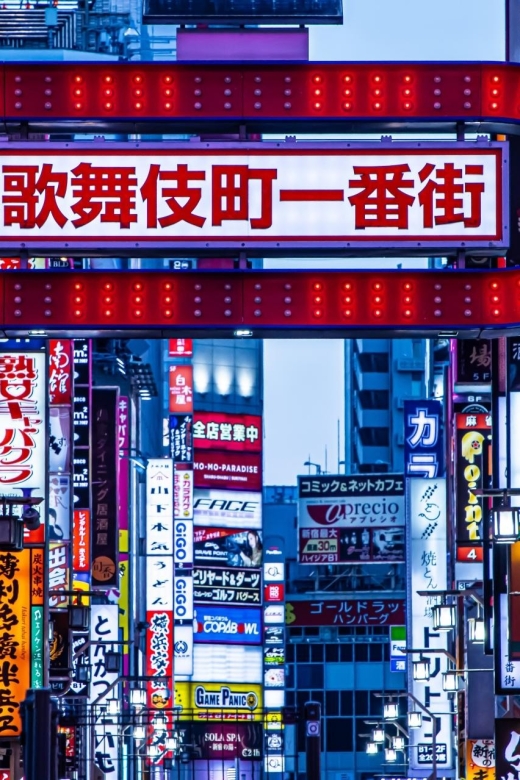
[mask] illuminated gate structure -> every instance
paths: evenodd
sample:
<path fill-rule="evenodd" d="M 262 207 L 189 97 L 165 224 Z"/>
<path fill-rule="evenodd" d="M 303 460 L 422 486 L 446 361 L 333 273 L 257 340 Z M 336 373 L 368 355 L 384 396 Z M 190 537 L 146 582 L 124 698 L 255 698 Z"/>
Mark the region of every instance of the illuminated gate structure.
<path fill-rule="evenodd" d="M 474 338 L 515 328 L 520 322 L 520 275 L 503 256 L 517 235 L 516 199 L 509 187 L 510 155 L 516 152 L 516 134 L 520 125 L 520 66 L 470 63 L 189 64 L 137 63 L 3 63 L 0 84 L 0 113 L 8 139 L 0 150 L 3 180 L 0 225 L 0 254 L 25 258 L 42 255 L 144 257 L 235 257 L 224 271 L 87 273 L 21 272 L 3 274 L 0 280 L 0 327 L 11 337 L 41 331 L 69 336 L 90 330 L 136 332 L 229 335 L 238 330 L 258 336 L 302 335 L 311 330 L 340 336 L 378 332 L 463 335 Z M 272 272 L 247 269 L 247 258 L 255 256 L 449 256 L 452 265 L 444 271 L 316 271 Z M 379 142 L 300 142 L 289 136 L 284 141 L 254 142 L 255 133 L 387 131 L 456 131 L 458 142 L 397 142 L 384 135 Z M 98 136 L 103 133 L 200 133 L 192 142 L 108 142 Z M 77 134 L 93 134 L 95 142 L 41 142 L 41 133 Z M 464 140 L 464 132 L 510 133 L 510 146 L 503 135 Z M 207 133 L 230 134 L 232 140 L 213 143 L 203 139 Z"/>

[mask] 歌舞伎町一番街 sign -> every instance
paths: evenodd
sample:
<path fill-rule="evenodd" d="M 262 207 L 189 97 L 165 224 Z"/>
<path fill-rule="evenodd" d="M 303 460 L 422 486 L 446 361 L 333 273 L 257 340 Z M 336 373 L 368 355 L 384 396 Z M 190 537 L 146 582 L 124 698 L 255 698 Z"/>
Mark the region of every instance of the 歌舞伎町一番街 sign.
<path fill-rule="evenodd" d="M 87 247 L 105 243 L 112 247 L 160 247 L 174 241 L 176 248 L 254 248 L 267 251 L 285 248 L 344 250 L 377 247 L 413 248 L 419 252 L 436 247 L 482 247 L 491 250 L 508 245 L 508 180 L 505 144 L 486 142 L 357 143 L 353 142 L 297 143 L 264 142 L 253 144 L 110 144 L 110 148 L 88 144 L 11 145 L 0 149 L 0 180 L 2 203 L 0 210 L 0 246 Z"/>

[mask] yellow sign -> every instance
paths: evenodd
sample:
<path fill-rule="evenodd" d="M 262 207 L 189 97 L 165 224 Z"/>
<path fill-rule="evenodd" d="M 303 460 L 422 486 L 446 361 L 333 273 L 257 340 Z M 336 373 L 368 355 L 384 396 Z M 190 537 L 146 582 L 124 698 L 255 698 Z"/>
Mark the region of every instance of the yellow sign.
<path fill-rule="evenodd" d="M 31 552 L 29 548 L 17 553 L 0 552 L 0 645 L 2 661 L 2 673 L 0 677 L 0 737 L 7 738 L 18 736 L 21 732 L 20 703 L 25 699 L 27 690 L 30 686 L 31 662 Z"/>
<path fill-rule="evenodd" d="M 211 720 L 232 721 L 245 720 L 262 721 L 262 686 L 258 684 L 226 683 L 198 683 L 178 682 L 175 686 L 175 707 L 179 713 L 179 720 L 185 720 L 206 721 Z"/>
<path fill-rule="evenodd" d="M 494 740 L 483 739 L 479 740 L 472 740 L 468 739 L 466 743 L 466 780 L 495 780 L 495 747 Z"/>

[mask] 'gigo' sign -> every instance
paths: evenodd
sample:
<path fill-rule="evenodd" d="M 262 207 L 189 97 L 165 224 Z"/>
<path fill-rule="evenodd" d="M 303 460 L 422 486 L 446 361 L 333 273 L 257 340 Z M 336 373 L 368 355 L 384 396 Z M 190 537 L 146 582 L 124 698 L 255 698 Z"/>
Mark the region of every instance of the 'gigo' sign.
<path fill-rule="evenodd" d="M 459 143 L 324 143 L 272 142 L 249 144 L 166 143 L 36 144 L 11 143 L 0 149 L 0 248 L 87 248 L 105 242 L 112 248 L 170 247 L 207 249 L 230 248 L 278 251 L 283 248 L 348 252 L 359 248 L 412 248 L 416 254 L 444 247 L 480 247 L 490 251 L 507 245 L 507 147 L 503 144 L 480 141 Z"/>

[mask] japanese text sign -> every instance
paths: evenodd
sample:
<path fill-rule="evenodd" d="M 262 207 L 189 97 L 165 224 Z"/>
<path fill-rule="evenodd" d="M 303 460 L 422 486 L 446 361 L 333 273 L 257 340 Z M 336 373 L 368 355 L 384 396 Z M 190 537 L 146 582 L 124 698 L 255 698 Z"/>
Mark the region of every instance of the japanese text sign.
<path fill-rule="evenodd" d="M 71 404 L 73 372 L 72 347 L 72 340 L 57 340 L 51 339 L 49 342 L 49 401 L 50 405 Z"/>
<path fill-rule="evenodd" d="M 194 467 L 195 488 L 216 487 L 222 487 L 228 489 L 262 491 L 262 457 L 261 453 L 227 451 L 210 451 L 198 450 Z"/>
<path fill-rule="evenodd" d="M 92 577 L 95 585 L 118 585 L 118 531 L 117 522 L 118 518 L 117 473 L 118 447 L 117 421 L 119 392 L 118 388 L 108 388 L 94 387 L 92 393 L 93 410 L 92 433 L 92 512 L 91 516 L 92 528 L 91 538 L 92 554 Z"/>
<path fill-rule="evenodd" d="M 497 780 L 517 780 L 520 776 L 520 757 L 518 752 L 518 748 L 520 744 L 520 719 L 516 718 L 503 718 L 495 720 L 495 743 L 496 753 L 495 760 L 496 768 L 495 768 Z"/>
<path fill-rule="evenodd" d="M 31 629 L 31 551 L 27 549 L 17 553 L 0 552 L 0 633 L 1 637 L 0 654 L 1 660 L 0 689 L 0 736 L 8 739 L 20 735 L 21 731 L 20 704 L 25 698 L 31 683 L 31 649 L 30 645 Z"/>
<path fill-rule="evenodd" d="M 10 144 L 0 150 L 0 172 L 3 198 L 0 213 L 0 240 L 4 246 L 63 246 L 63 241 L 79 246 L 97 246 L 106 239 L 115 247 L 132 241 L 157 246 L 174 241 L 177 247 L 217 244 L 223 247 L 279 248 L 282 244 L 298 247 L 414 246 L 507 246 L 506 192 L 507 182 L 505 145 L 487 142 L 455 144 L 446 142 L 290 144 L 273 143 L 229 145 L 140 144 L 110 145 L 110 149 L 77 144 L 34 146 Z"/>
<path fill-rule="evenodd" d="M 447 565 L 447 508 L 446 481 L 442 479 L 413 478 L 407 480 L 407 552 L 410 572 L 407 589 L 407 602 L 409 606 L 407 618 L 407 641 L 409 647 L 426 647 L 432 650 L 447 650 L 447 632 L 432 632 L 431 627 L 432 606 L 437 603 L 438 593 L 447 589 L 448 582 Z M 452 758 L 451 719 L 449 715 L 449 694 L 443 689 L 441 672 L 446 671 L 447 663 L 444 653 L 431 655 L 431 665 L 436 665 L 427 684 L 412 681 L 411 693 L 424 704 L 429 701 L 428 709 L 436 715 L 437 749 L 442 745 L 446 746 L 437 757 L 437 762 L 451 767 Z M 431 764 L 431 722 L 424 720 L 421 728 L 410 730 L 410 768 L 416 769 Z M 432 595 L 419 595 L 418 591 L 426 591 Z"/>
<path fill-rule="evenodd" d="M 193 339 L 178 338 L 168 340 L 168 353 L 170 357 L 191 357 L 193 354 Z"/>
<path fill-rule="evenodd" d="M 456 364 L 456 382 L 461 384 L 468 383 L 488 383 L 491 381 L 492 343 L 490 339 L 465 339 L 456 342 L 457 357 Z"/>
<path fill-rule="evenodd" d="M 433 400 L 405 400 L 404 405 L 405 431 L 405 474 L 411 477 L 420 477 L 431 478 L 443 475 L 443 440 L 442 429 L 443 413 L 441 401 Z"/>
<path fill-rule="evenodd" d="M 456 517 L 457 541 L 459 545 L 474 546 L 482 546 L 482 537 L 483 519 L 487 512 L 484 499 L 476 494 L 476 490 L 491 487 L 486 481 L 487 477 L 485 464 L 488 450 L 491 444 L 491 416 L 484 414 L 455 414 L 456 428 L 455 478 L 456 488 Z"/>
<path fill-rule="evenodd" d="M 175 684 L 175 707 L 179 713 L 179 720 L 198 721 L 258 721 L 262 719 L 262 707 L 263 703 L 262 686 L 258 684 L 207 682 L 180 682 Z"/>
<path fill-rule="evenodd" d="M 118 623 L 118 604 L 98 604 L 91 607 L 91 621 L 90 632 L 92 676 L 91 680 L 90 699 L 91 704 L 100 697 L 106 696 L 110 697 L 111 686 L 115 686 L 118 676 L 117 672 L 109 672 L 106 668 L 105 656 L 110 647 L 109 642 L 114 642 L 116 646 L 119 638 Z M 93 759 L 96 766 L 104 773 L 109 776 L 113 773 L 114 778 L 118 776 L 118 731 L 117 718 L 110 715 L 106 712 L 102 712 L 98 709 L 93 711 L 94 719 L 94 754 Z M 117 687 L 115 687 L 113 697 L 117 697 Z"/>
<path fill-rule="evenodd" d="M 193 569 L 193 596 L 196 603 L 252 604 L 258 606 L 261 602 L 261 573 L 260 569 L 234 568 L 218 568 L 201 567 Z"/>
<path fill-rule="evenodd" d="M 193 412 L 193 370 L 191 366 L 183 366 L 171 365 L 169 369 L 169 411 L 172 413 L 186 413 L 188 414 Z"/>
<path fill-rule="evenodd" d="M 495 780 L 495 745 L 494 740 L 484 739 L 468 739 L 466 742 L 466 776 L 467 780 Z"/>
<path fill-rule="evenodd" d="M 403 559 L 405 512 L 405 484 L 402 474 L 379 474 L 343 476 L 299 476 L 298 481 L 299 501 L 298 505 L 299 563 L 333 563 L 341 561 L 357 563 Z"/>
<path fill-rule="evenodd" d="M 361 600 L 333 599 L 318 599 L 289 602 L 286 605 L 286 625 L 297 626 L 372 625 L 402 625 L 405 619 L 405 602 L 401 599 L 365 599 Z"/>
<path fill-rule="evenodd" d="M 5 494 L 45 497 L 46 492 L 47 476 L 45 472 L 46 450 L 46 422 L 45 399 L 46 394 L 45 371 L 45 354 L 33 352 L 0 353 L 0 440 L 2 444 L 0 452 L 0 483 Z M 39 529 L 25 534 L 25 540 L 31 542 L 43 542 L 43 522 Z M 39 508 L 42 518 L 47 513 L 43 503 Z"/>
<path fill-rule="evenodd" d="M 262 453 L 262 417 L 255 415 L 247 415 L 212 412 L 197 412 L 194 417 L 193 432 L 194 445 L 196 450 L 204 449 L 217 450 L 231 450 L 243 453 Z"/>

